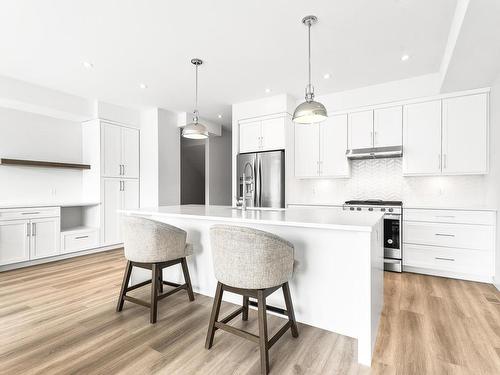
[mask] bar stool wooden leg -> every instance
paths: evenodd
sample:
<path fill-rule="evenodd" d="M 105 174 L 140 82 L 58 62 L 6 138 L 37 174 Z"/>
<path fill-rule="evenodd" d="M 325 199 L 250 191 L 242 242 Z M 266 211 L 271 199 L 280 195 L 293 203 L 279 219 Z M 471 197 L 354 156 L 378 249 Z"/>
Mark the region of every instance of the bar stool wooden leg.
<path fill-rule="evenodd" d="M 118 312 L 122 311 L 124 303 L 124 297 L 126 293 L 128 287 L 131 274 L 132 270 L 132 263 L 131 261 L 127 261 L 124 276 L 121 287 L 120 294 L 116 310 Z"/>
<path fill-rule="evenodd" d="M 293 337 L 296 338 L 298 337 L 298 329 L 297 324 L 295 318 L 293 306 L 290 291 L 288 282 L 285 282 L 282 287 L 288 317 L 291 324 L 291 332 Z"/>
<path fill-rule="evenodd" d="M 187 286 L 187 291 L 189 298 L 190 301 L 194 301 L 194 295 L 191 282 L 188 268 L 186 258 L 182 258 L 181 264 L 185 281 L 185 282 Z"/>
<path fill-rule="evenodd" d="M 160 295 L 162 292 L 163 294 L 163 270 L 164 269 L 160 268 L 158 277 L 159 281 L 158 287 Z"/>
<path fill-rule="evenodd" d="M 215 324 L 218 320 L 222 298 L 223 291 L 223 287 L 222 283 L 218 282 L 212 310 L 207 335 L 205 346 L 206 349 L 210 349 L 212 347 L 216 328 L 215 329 Z"/>
<path fill-rule="evenodd" d="M 257 294 L 258 306 L 259 333 L 260 356 L 261 360 L 261 373 L 265 375 L 269 374 L 269 365 L 268 342 L 267 322 L 266 313 L 266 299 L 264 294 L 264 290 L 258 290 Z"/>
<path fill-rule="evenodd" d="M 157 314 L 158 292 L 158 287 L 159 277 L 158 273 L 159 269 L 158 265 L 156 263 L 152 264 L 152 277 L 151 296 L 150 319 L 150 323 L 152 324 L 156 323 L 157 318 Z"/>
<path fill-rule="evenodd" d="M 249 304 L 249 297 L 247 296 L 243 296 L 243 302 L 242 319 L 243 321 L 247 321 L 248 320 Z"/>

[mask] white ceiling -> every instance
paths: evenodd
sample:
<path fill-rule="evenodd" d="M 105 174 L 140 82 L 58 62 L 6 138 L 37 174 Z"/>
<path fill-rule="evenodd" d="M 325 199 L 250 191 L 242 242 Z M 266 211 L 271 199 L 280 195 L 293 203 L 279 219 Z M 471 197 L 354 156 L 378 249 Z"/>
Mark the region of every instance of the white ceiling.
<path fill-rule="evenodd" d="M 133 107 L 156 106 L 179 111 L 192 111 L 194 96 L 194 69 L 189 62 L 192 57 L 200 57 L 207 63 L 200 68 L 200 111 L 202 116 L 216 122 L 218 113 L 225 115 L 221 122 L 227 125 L 231 115 L 231 104 L 264 96 L 264 88 L 272 88 L 272 94 L 286 92 L 301 97 L 306 83 L 306 29 L 300 22 L 302 16 L 316 14 L 320 22 L 312 28 L 313 79 L 317 93 L 323 94 L 421 75 L 438 71 L 446 44 L 457 0 L 317 0 L 313 1 L 261 0 L 244 1 L 224 0 L 169 1 L 164 0 L 3 0 L 0 4 L 0 74 L 85 97 Z M 82 65 L 83 60 L 93 62 L 94 68 L 88 71 Z M 406 62 L 401 62 L 401 56 L 406 53 L 412 57 Z M 331 73 L 332 79 L 322 79 L 323 73 Z M 145 91 L 139 88 L 140 82 L 149 85 Z"/>

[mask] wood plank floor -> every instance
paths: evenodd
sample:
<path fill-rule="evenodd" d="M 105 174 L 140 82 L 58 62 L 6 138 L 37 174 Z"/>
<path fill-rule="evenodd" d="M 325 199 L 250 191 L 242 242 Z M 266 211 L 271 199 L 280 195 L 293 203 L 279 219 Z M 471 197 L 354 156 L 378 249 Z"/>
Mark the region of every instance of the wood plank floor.
<path fill-rule="evenodd" d="M 260 374 L 258 345 L 218 330 L 212 350 L 204 350 L 204 342 L 212 299 L 196 294 L 196 301 L 189 303 L 186 293 L 180 292 L 160 302 L 158 323 L 150 326 L 147 308 L 126 302 L 122 314 L 114 311 L 125 263 L 121 249 L 8 272 L 0 273 L 0 374 Z M 385 303 L 372 370 L 356 364 L 356 340 L 299 323 L 299 338 L 294 340 L 288 332 L 270 351 L 271 374 L 500 374 L 500 293 L 491 285 L 410 274 L 387 274 L 385 278 Z M 251 309 L 248 323 L 235 318 L 234 325 L 258 333 L 256 312 Z M 277 331 L 285 320 L 269 315 L 269 327 L 271 334 Z M 149 296 L 149 288 L 145 287 L 130 293 L 146 300 Z M 221 315 L 233 310 L 233 305 L 223 304 Z"/>

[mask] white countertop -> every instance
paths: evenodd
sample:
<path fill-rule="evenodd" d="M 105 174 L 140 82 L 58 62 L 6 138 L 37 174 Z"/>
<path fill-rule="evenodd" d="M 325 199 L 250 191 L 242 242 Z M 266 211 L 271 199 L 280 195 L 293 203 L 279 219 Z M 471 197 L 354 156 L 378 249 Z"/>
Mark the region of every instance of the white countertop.
<path fill-rule="evenodd" d="M 177 206 L 163 206 L 148 208 L 121 210 L 121 213 L 150 217 L 167 217 L 222 221 L 233 223 L 250 223 L 328 229 L 371 232 L 374 226 L 379 222 L 384 213 L 379 212 L 349 212 L 325 207 L 309 208 L 301 208 L 295 207 L 282 210 L 250 210 L 244 211 L 227 206 L 193 205 L 181 205 Z"/>
<path fill-rule="evenodd" d="M 101 203 L 98 201 L 52 201 L 50 202 L 7 202 L 9 203 L 4 202 L 0 202 L 0 208 L 25 208 L 46 207 L 66 207 L 89 206 L 98 205 Z"/>

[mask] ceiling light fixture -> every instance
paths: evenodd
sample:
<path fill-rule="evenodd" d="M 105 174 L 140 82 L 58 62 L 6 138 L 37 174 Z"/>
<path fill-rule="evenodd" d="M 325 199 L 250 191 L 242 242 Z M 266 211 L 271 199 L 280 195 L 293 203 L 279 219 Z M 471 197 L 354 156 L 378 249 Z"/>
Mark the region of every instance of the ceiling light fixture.
<path fill-rule="evenodd" d="M 326 79 L 330 79 L 331 77 L 332 76 L 328 73 L 327 73 L 323 75 L 323 78 Z"/>
<path fill-rule="evenodd" d="M 303 18 L 302 23 L 308 27 L 308 84 L 305 90 L 305 102 L 301 103 L 295 110 L 293 116 L 293 121 L 297 123 L 310 124 L 321 122 L 328 118 L 327 111 L 323 104 L 314 101 L 314 88 L 311 83 L 311 39 L 310 35 L 311 27 L 318 20 L 316 16 L 311 15 Z"/>
<path fill-rule="evenodd" d="M 85 61 L 82 63 L 85 68 L 91 70 L 89 69 L 93 69 L 94 65 L 91 62 Z"/>
<path fill-rule="evenodd" d="M 401 60 L 404 61 L 405 61 L 409 60 L 410 56 L 408 54 L 404 54 L 403 56 L 402 54 Z"/>
<path fill-rule="evenodd" d="M 192 58 L 191 62 L 195 67 L 196 71 L 195 90 L 195 108 L 193 112 L 193 122 L 188 124 L 183 128 L 182 132 L 182 136 L 186 138 L 195 139 L 205 139 L 209 136 L 207 128 L 205 125 L 199 123 L 198 100 L 198 67 L 203 64 L 203 60 L 196 58 Z"/>
<path fill-rule="evenodd" d="M 265 91 L 265 93 L 270 93 L 272 90 L 270 88 L 266 88 Z"/>
<path fill-rule="evenodd" d="M 146 89 L 149 87 L 144 83 L 142 83 L 138 86 L 142 89 Z"/>
<path fill-rule="evenodd" d="M 218 114 L 218 118 L 221 119 L 222 119 L 223 115 L 222 117 L 222 114 Z"/>

